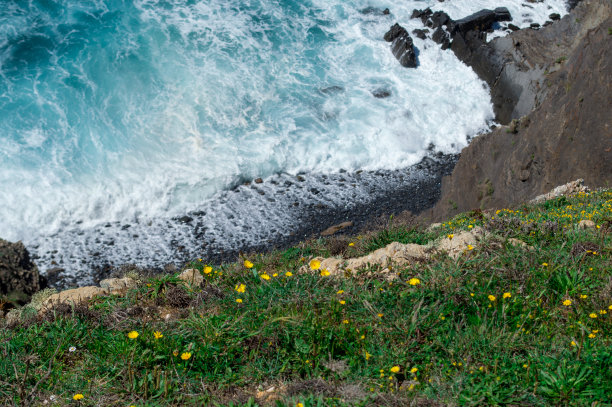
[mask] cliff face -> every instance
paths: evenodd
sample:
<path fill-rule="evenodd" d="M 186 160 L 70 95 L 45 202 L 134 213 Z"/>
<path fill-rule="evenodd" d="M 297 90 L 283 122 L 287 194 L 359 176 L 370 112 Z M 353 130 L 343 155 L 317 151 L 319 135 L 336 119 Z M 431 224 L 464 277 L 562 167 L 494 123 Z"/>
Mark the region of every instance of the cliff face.
<path fill-rule="evenodd" d="M 612 185 L 612 26 L 612 2 L 608 0 L 583 1 L 573 12 L 560 21 L 541 30 L 520 30 L 506 37 L 494 40 L 485 51 L 494 65 L 503 59 L 499 77 L 508 89 L 504 91 L 497 90 L 497 103 L 506 96 L 517 101 L 508 117 L 521 117 L 507 126 L 503 126 L 488 134 L 476 137 L 469 146 L 464 149 L 452 175 L 443 179 L 441 200 L 428 215 L 437 219 L 475 208 L 508 206 L 527 200 L 574 179 L 581 178 L 591 187 Z"/>

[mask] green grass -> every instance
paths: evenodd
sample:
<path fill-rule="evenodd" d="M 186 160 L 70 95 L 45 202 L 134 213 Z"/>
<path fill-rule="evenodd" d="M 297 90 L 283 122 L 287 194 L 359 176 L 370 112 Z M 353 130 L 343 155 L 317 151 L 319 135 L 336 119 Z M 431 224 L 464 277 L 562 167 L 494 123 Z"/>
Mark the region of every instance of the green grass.
<path fill-rule="evenodd" d="M 105 406 L 276 405 L 281 406 L 410 405 L 610 405 L 612 401 L 612 265 L 610 260 L 612 221 L 612 191 L 601 191 L 508 210 L 464 213 L 431 232 L 412 227 L 391 226 L 379 232 L 346 240 L 345 256 L 360 256 L 394 241 L 423 244 L 481 225 L 494 234 L 455 261 L 442 254 L 396 270 L 400 277 L 392 282 L 379 273 L 364 271 L 352 276 L 323 277 L 316 273 L 299 271 L 314 256 L 329 254 L 329 241 L 316 240 L 282 252 L 248 256 L 255 266 L 249 270 L 239 263 L 217 267 L 205 276 L 206 286 L 195 290 L 184 288 L 173 275 L 149 279 L 126 295 L 97 298 L 85 306 L 61 307 L 41 318 L 25 311 L 20 323 L 0 329 L 0 405 L 58 405 Z M 598 227 L 585 230 L 576 227 L 581 219 L 592 219 Z M 533 248 L 529 249 L 510 245 L 504 238 L 518 238 Z M 195 260 L 186 266 L 204 270 L 204 261 Z M 419 278 L 420 285 L 407 284 L 410 278 Z M 139 332 L 136 339 L 127 337 L 130 331 Z M 72 399 L 76 393 L 84 396 L 79 402 Z M 164 336 L 155 340 L 153 332 L 158 331 Z M 186 361 L 180 357 L 185 353 L 192 354 Z M 235 289 L 244 283 L 243 294 Z"/>

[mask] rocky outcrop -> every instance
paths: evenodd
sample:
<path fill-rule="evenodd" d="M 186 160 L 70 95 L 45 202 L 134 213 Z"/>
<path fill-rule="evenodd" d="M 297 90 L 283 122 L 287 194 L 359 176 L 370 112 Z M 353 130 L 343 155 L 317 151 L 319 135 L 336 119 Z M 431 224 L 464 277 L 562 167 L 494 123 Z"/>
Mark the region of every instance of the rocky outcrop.
<path fill-rule="evenodd" d="M 385 41 L 392 42 L 391 46 L 393 54 L 403 67 L 417 68 L 417 58 L 412 39 L 405 28 L 396 23 L 390 29 L 384 36 Z"/>
<path fill-rule="evenodd" d="M 451 176 L 443 180 L 441 199 L 430 214 L 430 218 L 441 219 L 460 212 L 476 208 L 502 207 L 520 203 L 550 190 L 555 186 L 581 177 L 592 188 L 612 185 L 612 83 L 612 36 L 608 33 L 612 23 L 612 4 L 607 0 L 591 0 L 580 3 L 570 15 L 538 31 L 522 30 L 492 41 L 487 49 L 499 58 L 499 78 L 505 78 L 508 86 L 507 99 L 517 98 L 518 102 L 509 117 L 522 116 L 507 126 L 503 126 L 488 134 L 476 137 L 462 152 Z M 488 69 L 494 70 L 495 65 L 488 65 Z"/>
<path fill-rule="evenodd" d="M 0 239 L 0 295 L 13 294 L 21 294 L 26 296 L 30 296 L 46 286 L 46 282 L 40 275 L 37 267 L 31 260 L 28 251 L 21 242 L 13 243 Z"/>

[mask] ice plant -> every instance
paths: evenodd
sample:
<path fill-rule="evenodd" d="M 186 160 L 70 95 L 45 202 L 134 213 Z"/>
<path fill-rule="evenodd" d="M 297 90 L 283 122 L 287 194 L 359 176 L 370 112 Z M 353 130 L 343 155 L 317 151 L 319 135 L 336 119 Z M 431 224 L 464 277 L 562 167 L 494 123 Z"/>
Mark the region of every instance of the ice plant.
<path fill-rule="evenodd" d="M 315 259 L 314 259 L 310 261 L 309 266 L 311 269 L 312 270 L 317 270 L 321 267 L 321 263 L 319 260 Z"/>
<path fill-rule="evenodd" d="M 128 338 L 132 339 L 136 339 L 139 335 L 137 331 L 132 331 L 128 333 Z"/>

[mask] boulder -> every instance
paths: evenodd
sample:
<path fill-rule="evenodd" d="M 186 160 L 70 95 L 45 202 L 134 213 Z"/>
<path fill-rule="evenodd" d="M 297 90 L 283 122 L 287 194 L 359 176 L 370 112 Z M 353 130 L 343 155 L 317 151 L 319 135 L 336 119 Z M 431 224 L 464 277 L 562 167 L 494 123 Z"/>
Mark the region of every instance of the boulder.
<path fill-rule="evenodd" d="M 111 278 L 100 281 L 100 287 L 106 290 L 110 293 L 114 294 L 118 294 L 125 293 L 129 289 L 135 287 L 136 281 L 128 276 L 123 278 Z"/>
<path fill-rule="evenodd" d="M 342 230 L 353 226 L 353 222 L 351 221 L 346 221 L 348 222 L 343 222 L 339 224 L 330 227 L 320 233 L 321 236 L 330 236 L 341 231 Z"/>
<path fill-rule="evenodd" d="M 423 40 L 427 38 L 427 33 L 431 32 L 430 31 L 429 29 L 416 29 L 411 32 L 417 37 Z"/>
<path fill-rule="evenodd" d="M 384 36 L 385 41 L 392 42 L 391 48 L 394 55 L 398 60 L 402 66 L 413 68 L 417 67 L 417 58 L 412 39 L 405 28 L 396 23 L 390 29 Z"/>
<path fill-rule="evenodd" d="M 492 27 L 494 23 L 502 21 L 511 21 L 512 19 L 511 15 L 508 9 L 504 7 L 499 7 L 494 10 L 484 9 L 454 22 L 451 32 L 453 35 L 457 33 L 463 34 L 463 35 L 469 31 L 485 31 Z"/>
<path fill-rule="evenodd" d="M 188 269 L 179 274 L 178 278 L 184 281 L 192 287 L 201 287 L 204 282 L 204 276 L 199 270 L 195 269 Z"/>
<path fill-rule="evenodd" d="M 41 310 L 42 311 L 49 309 L 58 304 L 63 303 L 71 305 L 77 305 L 98 296 L 109 294 L 107 290 L 103 288 L 95 286 L 87 286 L 66 290 L 52 295 L 43 302 Z"/>
<path fill-rule="evenodd" d="M 29 296 L 46 287 L 46 282 L 44 278 L 40 276 L 38 268 L 31 260 L 28 252 L 22 242 L 13 243 L 0 239 L 0 295 L 5 295 L 11 293 L 20 293 Z"/>

